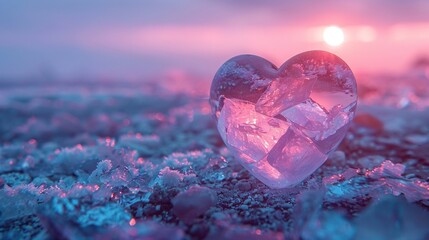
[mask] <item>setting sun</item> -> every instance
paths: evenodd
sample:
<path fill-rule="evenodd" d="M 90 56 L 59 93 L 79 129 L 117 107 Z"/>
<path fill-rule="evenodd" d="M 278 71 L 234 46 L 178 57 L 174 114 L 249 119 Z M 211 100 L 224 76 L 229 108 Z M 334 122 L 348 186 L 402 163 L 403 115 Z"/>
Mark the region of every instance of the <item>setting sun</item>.
<path fill-rule="evenodd" d="M 342 29 L 336 26 L 330 26 L 325 28 L 323 34 L 323 38 L 326 43 L 331 46 L 337 46 L 341 45 L 344 41 L 344 33 Z"/>

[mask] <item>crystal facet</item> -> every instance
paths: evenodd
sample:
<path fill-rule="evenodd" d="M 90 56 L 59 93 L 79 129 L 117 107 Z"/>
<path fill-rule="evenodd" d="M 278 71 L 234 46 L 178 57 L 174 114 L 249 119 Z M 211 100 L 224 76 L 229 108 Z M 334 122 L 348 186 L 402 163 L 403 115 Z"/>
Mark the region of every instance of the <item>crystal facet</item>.
<path fill-rule="evenodd" d="M 287 122 L 261 114 L 255 111 L 255 105 L 246 101 L 234 99 L 225 99 L 221 113 L 218 122 L 218 129 L 227 146 L 238 149 L 255 161 L 262 159 L 273 147 L 288 128 L 290 124 Z"/>
<path fill-rule="evenodd" d="M 219 132 L 226 145 L 240 163 L 256 177 L 270 187 L 275 188 L 290 187 L 300 182 L 312 173 L 326 161 L 328 154 L 334 151 L 344 137 L 353 118 L 356 107 L 357 97 L 356 82 L 352 72 L 345 62 L 335 55 L 324 51 L 309 51 L 297 55 L 287 61 L 278 69 L 271 63 L 259 57 L 251 55 L 241 55 L 228 60 L 217 72 L 212 83 L 210 95 L 210 102 Z"/>

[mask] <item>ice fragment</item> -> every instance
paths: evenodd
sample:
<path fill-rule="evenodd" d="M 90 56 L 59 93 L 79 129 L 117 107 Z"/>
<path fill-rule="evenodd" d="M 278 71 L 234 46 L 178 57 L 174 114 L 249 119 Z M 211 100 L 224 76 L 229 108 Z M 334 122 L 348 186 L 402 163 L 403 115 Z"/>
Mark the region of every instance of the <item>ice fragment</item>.
<path fill-rule="evenodd" d="M 301 181 L 320 166 L 326 159 L 327 155 L 319 151 L 315 145 L 310 139 L 291 128 L 289 128 L 287 132 L 281 138 L 275 146 L 271 150 L 267 157 L 267 161 L 280 172 L 287 176 L 288 182 L 291 184 L 295 184 Z"/>
<path fill-rule="evenodd" d="M 286 131 L 290 125 L 287 122 L 261 114 L 255 111 L 255 106 L 249 102 L 235 99 L 225 99 L 223 109 L 219 118 L 218 124 L 218 128 L 224 141 L 228 146 L 236 149 L 250 157 L 255 161 L 262 159 Z"/>
<path fill-rule="evenodd" d="M 269 116 L 274 116 L 289 108 L 306 100 L 310 95 L 312 87 L 317 79 L 313 77 L 307 77 L 300 72 L 284 78 L 278 78 L 272 81 L 271 85 L 268 88 L 261 96 L 256 104 L 256 110 L 261 113 L 265 114 Z"/>

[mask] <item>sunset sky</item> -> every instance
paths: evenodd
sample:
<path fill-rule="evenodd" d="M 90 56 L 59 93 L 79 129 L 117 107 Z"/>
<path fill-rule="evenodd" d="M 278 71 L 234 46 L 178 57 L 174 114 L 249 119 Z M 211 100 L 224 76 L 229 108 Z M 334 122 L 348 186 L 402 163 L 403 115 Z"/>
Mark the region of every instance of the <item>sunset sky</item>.
<path fill-rule="evenodd" d="M 331 51 L 344 59 L 355 72 L 388 72 L 395 73 L 406 71 L 413 60 L 419 56 L 429 55 L 429 1 L 421 0 L 408 1 L 392 0 L 332 1 L 265 1 L 249 0 L 229 1 L 225 0 L 207 1 L 196 0 L 112 1 L 99 0 L 43 1 L 0 1 L 0 77 L 16 78 L 41 74 L 48 72 L 60 78 L 72 78 L 82 76 L 117 78 L 137 78 L 175 72 L 191 73 L 210 78 L 221 64 L 233 56 L 245 53 L 257 54 L 279 65 L 292 56 L 303 51 L 318 49 Z M 334 48 L 323 41 L 323 29 L 334 24 L 344 30 L 344 43 Z"/>

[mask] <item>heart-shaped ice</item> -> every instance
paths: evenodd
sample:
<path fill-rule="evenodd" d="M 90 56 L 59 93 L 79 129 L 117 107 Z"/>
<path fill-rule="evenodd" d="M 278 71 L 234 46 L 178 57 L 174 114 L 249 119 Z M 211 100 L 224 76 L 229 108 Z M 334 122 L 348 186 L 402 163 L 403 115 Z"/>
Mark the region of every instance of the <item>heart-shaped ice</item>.
<path fill-rule="evenodd" d="M 357 100 L 356 82 L 351 70 L 344 61 L 334 54 L 322 51 L 309 51 L 297 55 L 288 60 L 279 69 L 263 58 L 251 55 L 241 55 L 233 58 L 224 63 L 215 75 L 211 88 L 210 99 L 212 110 L 217 120 L 217 127 L 222 138 L 228 148 L 240 163 L 257 178 L 270 187 L 275 188 L 290 187 L 302 181 L 325 162 L 329 153 L 335 150 L 344 137 L 354 116 Z"/>

